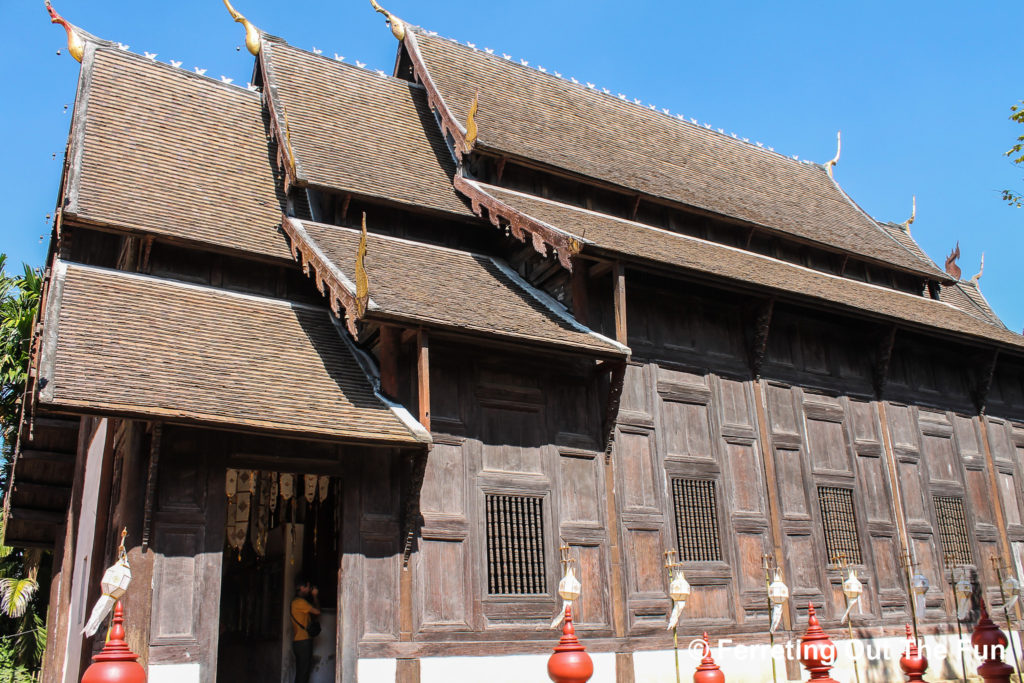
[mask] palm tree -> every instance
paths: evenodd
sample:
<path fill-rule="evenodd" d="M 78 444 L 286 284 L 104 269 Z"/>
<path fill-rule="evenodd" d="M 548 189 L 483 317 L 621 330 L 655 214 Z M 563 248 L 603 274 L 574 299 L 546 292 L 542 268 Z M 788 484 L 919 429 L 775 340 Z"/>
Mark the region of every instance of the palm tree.
<path fill-rule="evenodd" d="M 0 516 L 0 681 L 31 680 L 40 667 L 46 639 L 45 619 L 47 591 L 41 590 L 40 569 L 43 565 L 41 551 L 34 549 L 17 549 L 2 545 L 7 518 Z M 22 276 L 9 276 L 6 271 L 6 254 L 0 254 L 0 441 L 0 495 L 6 495 L 27 375 L 33 326 L 41 295 L 41 276 L 25 264 Z M 47 575 L 42 582 L 43 587 L 49 585 Z"/>

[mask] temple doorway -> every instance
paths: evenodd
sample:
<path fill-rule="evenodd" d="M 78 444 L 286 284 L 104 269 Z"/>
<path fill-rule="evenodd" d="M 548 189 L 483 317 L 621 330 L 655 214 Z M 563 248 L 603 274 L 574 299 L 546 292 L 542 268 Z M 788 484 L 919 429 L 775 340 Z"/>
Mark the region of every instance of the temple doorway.
<path fill-rule="evenodd" d="M 226 471 L 227 510 L 221 588 L 217 680 L 253 683 L 293 683 L 294 663 L 291 647 L 293 635 L 289 607 L 295 592 L 296 577 L 302 574 L 319 588 L 322 633 L 314 640 L 313 672 L 311 683 L 335 681 L 340 514 L 340 482 L 337 477 L 238 469 Z"/>

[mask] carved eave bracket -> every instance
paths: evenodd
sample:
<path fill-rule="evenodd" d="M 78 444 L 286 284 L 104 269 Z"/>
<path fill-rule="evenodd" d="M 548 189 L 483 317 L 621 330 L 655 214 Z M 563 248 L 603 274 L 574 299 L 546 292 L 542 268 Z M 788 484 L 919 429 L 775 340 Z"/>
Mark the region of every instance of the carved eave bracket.
<path fill-rule="evenodd" d="M 987 407 L 987 402 L 999 357 L 999 349 L 995 349 L 980 354 L 975 365 L 976 380 L 974 389 L 972 393 L 975 405 L 980 415 L 985 415 Z"/>
<path fill-rule="evenodd" d="M 329 261 L 312 242 L 298 220 L 285 216 L 282 219 L 282 228 L 289 239 L 292 255 L 301 266 L 305 274 L 314 278 L 317 289 L 328 299 L 331 310 L 340 319 L 344 319 L 346 328 L 355 340 L 359 340 L 358 323 L 361 319 L 357 289 L 334 264 Z M 367 298 L 367 304 L 364 311 L 374 308 L 374 303 Z"/>
<path fill-rule="evenodd" d="M 432 79 L 420 52 L 415 32 L 410 30 L 404 30 L 402 41 L 412 64 L 416 80 L 424 86 L 430 108 L 436 113 L 443 137 L 451 140 L 451 149 L 457 163 L 461 165 L 463 156 L 471 152 L 477 143 L 475 131 L 470 142 L 467 128 L 459 122 L 444 100 Z M 473 124 L 475 129 L 475 120 Z"/>
<path fill-rule="evenodd" d="M 503 230 L 507 228 L 516 239 L 524 243 L 529 235 L 535 251 L 547 258 L 549 247 L 554 251 L 561 265 L 571 273 L 573 257 L 582 252 L 583 242 L 574 236 L 531 217 L 521 212 L 489 194 L 474 182 L 456 174 L 454 180 L 455 189 L 470 200 L 473 212 L 479 217 L 488 219 L 495 227 Z"/>
<path fill-rule="evenodd" d="M 260 66 L 264 75 L 265 86 L 263 90 L 263 95 L 270 120 L 270 137 L 276 144 L 276 161 L 278 166 L 284 173 L 283 191 L 286 196 L 292 185 L 301 186 L 299 175 L 299 167 L 292 146 L 287 112 L 277 96 L 277 91 L 274 85 L 273 68 L 270 57 L 272 52 L 271 42 L 268 42 L 259 53 Z"/>
<path fill-rule="evenodd" d="M 759 379 L 761 375 L 761 370 L 766 354 L 768 343 L 771 323 L 775 301 L 773 297 L 757 303 L 750 317 L 751 331 L 749 338 L 749 345 L 748 352 L 751 371 L 755 379 Z"/>
<path fill-rule="evenodd" d="M 609 374 L 608 394 L 602 428 L 606 461 L 611 458 L 613 448 L 615 431 L 624 386 L 625 374 L 627 365 L 627 361 L 608 361 L 599 366 L 599 368 L 608 370 Z"/>
<path fill-rule="evenodd" d="M 407 569 L 415 541 L 423 522 L 420 503 L 422 490 L 429 453 L 429 446 L 427 450 L 407 453 L 404 464 L 404 477 L 407 487 L 402 521 L 403 569 Z"/>
<path fill-rule="evenodd" d="M 878 335 L 872 368 L 872 377 L 873 387 L 877 398 L 881 399 L 887 383 L 890 365 L 895 344 L 897 330 L 896 326 L 891 326 L 881 331 Z"/>

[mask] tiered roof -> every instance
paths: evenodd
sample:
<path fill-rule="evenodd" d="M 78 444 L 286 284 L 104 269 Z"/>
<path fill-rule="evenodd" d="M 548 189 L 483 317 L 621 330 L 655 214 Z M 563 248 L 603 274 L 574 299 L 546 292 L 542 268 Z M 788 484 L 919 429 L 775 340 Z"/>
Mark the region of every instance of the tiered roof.
<path fill-rule="evenodd" d="M 763 148 L 592 89 L 417 29 L 408 31 L 405 42 L 436 107 L 451 118 L 450 130 L 465 129 L 469 109 L 478 95 L 476 150 L 525 159 L 643 194 L 738 220 L 834 251 L 839 251 L 936 280 L 949 280 L 945 273 L 910 256 L 842 191 L 822 166 L 799 162 Z"/>
<path fill-rule="evenodd" d="M 124 272 L 56 262 L 46 314 L 43 350 L 40 362 L 40 405 L 47 408 L 247 428 L 297 435 L 416 446 L 431 439 L 404 409 L 392 405 L 377 393 L 327 309 Z"/>

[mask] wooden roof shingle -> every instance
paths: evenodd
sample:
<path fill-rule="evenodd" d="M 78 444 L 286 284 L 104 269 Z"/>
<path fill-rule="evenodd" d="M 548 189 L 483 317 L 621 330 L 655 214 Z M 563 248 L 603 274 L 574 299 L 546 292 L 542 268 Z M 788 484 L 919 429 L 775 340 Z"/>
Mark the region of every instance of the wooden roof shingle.
<path fill-rule="evenodd" d="M 832 250 L 844 252 L 933 279 L 948 280 L 944 272 L 919 262 L 901 248 L 839 188 L 823 167 L 790 159 L 774 152 L 554 76 L 411 27 L 405 42 L 428 73 L 424 80 L 437 89 L 436 103 L 450 110 L 457 128 L 463 128 L 473 99 L 479 92 L 479 108 L 474 118 L 479 132 L 476 149 L 526 159 L 633 191 L 750 223 Z"/>
<path fill-rule="evenodd" d="M 465 333 L 473 333 L 609 357 L 621 357 L 628 354 L 628 348 L 589 329 L 574 320 L 558 302 L 530 285 L 504 262 L 489 256 L 370 233 L 367 237 L 367 253 L 364 262 L 369 282 L 368 319 L 400 321 Z M 319 281 L 328 280 L 334 297 L 350 298 L 355 296 L 355 263 L 360 231 L 290 218 L 282 222 L 298 256 L 306 263 L 312 262 Z"/>
<path fill-rule="evenodd" d="M 523 215 L 569 234 L 583 244 L 583 254 L 589 251 L 625 255 L 632 260 L 663 265 L 718 280 L 726 280 L 774 295 L 794 295 L 802 301 L 817 301 L 876 317 L 982 341 L 994 342 L 1017 349 L 1024 349 L 1024 337 L 972 315 L 949 303 L 833 275 L 744 250 L 532 196 L 467 180 L 483 192 Z"/>
<path fill-rule="evenodd" d="M 473 215 L 453 189 L 450 180 L 455 171 L 455 163 L 433 119 L 422 86 L 312 54 L 283 43 L 264 41 L 262 56 L 270 104 L 279 123 L 284 126 L 295 162 L 296 182 L 434 210 L 469 218 Z"/>
<path fill-rule="evenodd" d="M 39 405 L 56 410 L 135 416 L 353 442 L 414 446 L 431 439 L 404 409 L 387 402 L 377 393 L 327 309 L 135 274 L 56 261 L 47 307 L 40 370 Z"/>
<path fill-rule="evenodd" d="M 258 94 L 113 48 L 90 45 L 83 63 L 69 155 L 65 218 L 148 233 L 167 238 L 288 260 L 288 246 L 278 229 L 282 206 Z"/>

